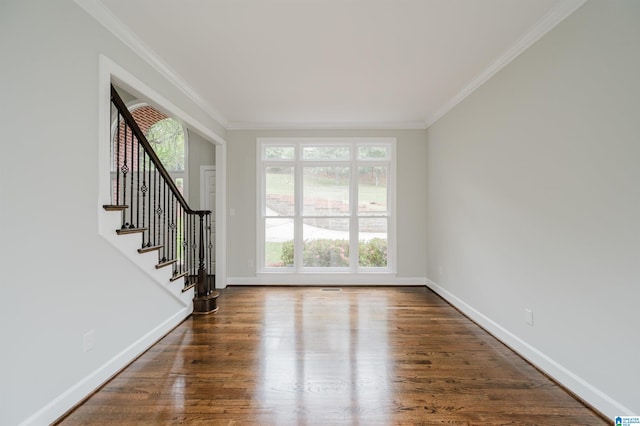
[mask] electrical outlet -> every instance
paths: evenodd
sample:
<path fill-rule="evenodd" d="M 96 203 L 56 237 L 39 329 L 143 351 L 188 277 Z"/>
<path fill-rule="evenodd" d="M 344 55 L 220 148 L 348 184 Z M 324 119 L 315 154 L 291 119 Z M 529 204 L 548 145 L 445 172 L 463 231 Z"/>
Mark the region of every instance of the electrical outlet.
<path fill-rule="evenodd" d="M 248 267 L 252 268 L 254 267 L 254 263 L 253 259 L 248 259 L 247 264 L 248 262 Z"/>
<path fill-rule="evenodd" d="M 234 209 L 233 207 L 229 209 L 229 215 L 231 216 L 235 216 L 236 212 L 235 207 Z"/>
<path fill-rule="evenodd" d="M 530 326 L 533 326 L 534 324 L 533 315 L 533 311 L 530 309 L 525 309 L 524 312 L 524 319 L 526 323 Z"/>
<path fill-rule="evenodd" d="M 95 345 L 95 330 L 92 330 L 84 334 L 83 344 L 84 350 L 84 352 L 87 352 L 93 349 Z"/>

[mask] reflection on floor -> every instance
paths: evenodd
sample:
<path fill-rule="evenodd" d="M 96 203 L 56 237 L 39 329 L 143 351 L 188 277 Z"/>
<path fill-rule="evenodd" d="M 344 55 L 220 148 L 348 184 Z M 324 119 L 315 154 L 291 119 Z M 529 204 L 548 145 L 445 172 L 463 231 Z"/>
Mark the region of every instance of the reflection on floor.
<path fill-rule="evenodd" d="M 191 317 L 149 350 L 62 421 L 62 425 L 85 424 L 137 424 L 339 425 L 456 424 L 490 424 L 521 423 L 547 425 L 588 424 L 608 424 L 425 287 L 385 287 L 329 289 L 297 287 L 231 287 L 221 292 L 218 314 Z"/>

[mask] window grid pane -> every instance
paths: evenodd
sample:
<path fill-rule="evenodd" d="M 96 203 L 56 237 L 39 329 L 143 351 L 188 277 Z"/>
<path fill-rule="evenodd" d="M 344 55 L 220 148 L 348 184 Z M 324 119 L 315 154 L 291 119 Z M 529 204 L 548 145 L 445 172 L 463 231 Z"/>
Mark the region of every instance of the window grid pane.
<path fill-rule="evenodd" d="M 265 267 L 272 268 L 292 268 L 294 263 L 293 249 L 294 241 L 294 220 L 290 218 L 285 219 L 277 218 L 266 218 L 264 222 L 265 230 L 265 245 L 264 249 L 265 257 L 264 261 Z"/>
<path fill-rule="evenodd" d="M 263 159 L 268 160 L 293 160 L 295 157 L 295 146 L 268 146 L 268 145 L 264 147 L 263 155 Z"/>
<path fill-rule="evenodd" d="M 312 218 L 303 220 L 303 267 L 349 267 L 349 245 L 350 241 L 349 222 L 349 218 Z"/>
<path fill-rule="evenodd" d="M 332 145 L 324 146 L 321 145 L 317 146 L 303 146 L 302 151 L 302 156 L 303 160 L 327 161 L 328 160 L 349 160 L 351 157 L 351 151 L 349 146 L 336 146 Z"/>
<path fill-rule="evenodd" d="M 358 215 L 379 215 L 386 216 L 388 213 L 388 166 L 370 166 L 362 167 L 358 167 Z"/>
<path fill-rule="evenodd" d="M 294 216 L 295 212 L 295 167 L 286 167 L 270 166 L 265 168 L 264 181 L 265 179 L 265 192 L 264 209 L 263 214 L 267 216 Z"/>
<path fill-rule="evenodd" d="M 349 197 L 350 189 L 350 167 L 304 167 L 303 172 L 303 216 L 350 216 L 350 211 Z"/>
<path fill-rule="evenodd" d="M 363 218 L 359 219 L 359 247 L 358 263 L 360 267 L 374 268 L 387 267 L 388 263 L 388 218 L 376 217 L 378 218 Z"/>
<path fill-rule="evenodd" d="M 364 146 L 358 146 L 358 160 L 385 160 L 389 159 L 389 146 L 387 145 L 375 146 L 377 145 L 368 145 Z"/>

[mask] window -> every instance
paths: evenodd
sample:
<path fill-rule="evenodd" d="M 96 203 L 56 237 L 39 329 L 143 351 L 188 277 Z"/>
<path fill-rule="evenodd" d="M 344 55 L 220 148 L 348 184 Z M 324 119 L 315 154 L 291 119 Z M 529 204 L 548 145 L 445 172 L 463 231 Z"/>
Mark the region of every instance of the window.
<path fill-rule="evenodd" d="M 149 142 L 165 168 L 169 172 L 181 193 L 185 196 L 187 183 L 185 169 L 186 155 L 186 137 L 187 133 L 182 125 L 174 119 L 169 117 L 158 110 L 146 104 L 138 104 L 129 107 L 131 114 Z M 111 171 L 113 186 L 115 189 L 115 171 L 118 163 L 123 158 L 115 159 L 116 152 L 119 152 L 122 158 L 126 149 L 131 150 L 131 139 L 122 137 L 117 148 L 117 132 L 113 131 Z M 114 127 L 116 125 L 115 118 L 112 117 Z"/>
<path fill-rule="evenodd" d="M 145 134 L 153 149 L 165 168 L 172 177 L 181 193 L 185 195 L 184 187 L 185 181 L 185 132 L 183 126 L 177 121 L 172 118 L 166 118 L 156 122 L 148 128 Z"/>
<path fill-rule="evenodd" d="M 263 272 L 344 272 L 348 273 L 369 272 L 389 272 L 393 271 L 395 218 L 393 214 L 395 190 L 393 177 L 394 165 L 395 138 L 304 139 L 283 139 L 259 138 L 258 143 L 259 193 L 259 269 Z"/>

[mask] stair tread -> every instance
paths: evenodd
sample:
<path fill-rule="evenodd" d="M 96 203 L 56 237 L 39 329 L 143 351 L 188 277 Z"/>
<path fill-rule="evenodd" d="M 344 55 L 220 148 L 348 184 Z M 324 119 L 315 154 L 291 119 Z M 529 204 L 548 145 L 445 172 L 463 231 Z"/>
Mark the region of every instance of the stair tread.
<path fill-rule="evenodd" d="M 144 232 L 148 230 L 148 228 L 122 228 L 124 229 L 120 229 L 116 230 L 116 233 L 119 235 L 136 233 L 140 233 Z"/>
<path fill-rule="evenodd" d="M 176 281 L 177 280 L 181 278 L 186 276 L 188 273 L 189 272 L 184 272 L 175 275 L 170 278 L 170 282 Z"/>
<path fill-rule="evenodd" d="M 138 253 L 142 254 L 145 253 L 162 249 L 165 246 L 161 245 L 158 245 L 154 246 L 145 247 L 138 249 Z"/>
<path fill-rule="evenodd" d="M 127 205 L 103 205 L 103 208 L 107 211 L 121 211 L 129 208 L 129 206 Z"/>
<path fill-rule="evenodd" d="M 192 283 L 187 284 L 182 290 L 183 293 L 188 291 L 196 286 L 196 282 L 192 282 Z"/>
<path fill-rule="evenodd" d="M 177 262 L 177 259 L 172 259 L 174 260 L 169 260 L 162 262 L 159 263 L 155 265 L 155 268 L 158 269 L 171 265 Z"/>

